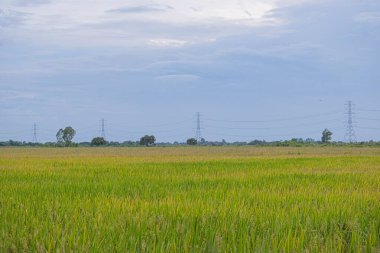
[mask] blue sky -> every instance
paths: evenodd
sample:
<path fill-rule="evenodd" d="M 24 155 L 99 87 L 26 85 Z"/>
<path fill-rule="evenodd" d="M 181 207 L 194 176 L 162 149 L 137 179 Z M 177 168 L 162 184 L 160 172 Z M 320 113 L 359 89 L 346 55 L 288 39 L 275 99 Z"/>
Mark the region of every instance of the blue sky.
<path fill-rule="evenodd" d="M 158 0 L 154 1 L 90 0 L 0 0 L 0 114 L 1 118 L 0 139 L 32 140 L 33 123 L 37 124 L 39 141 L 54 141 L 57 129 L 70 125 L 77 130 L 76 141 L 86 141 L 99 134 L 100 118 L 106 118 L 106 133 L 109 140 L 136 140 L 145 133 L 155 134 L 158 141 L 183 141 L 195 134 L 195 113 L 202 112 L 202 135 L 208 140 L 226 140 L 231 141 L 260 139 L 273 140 L 297 137 L 319 139 L 323 128 L 331 129 L 334 140 L 344 140 L 346 115 L 345 102 L 351 99 L 355 104 L 355 128 L 358 140 L 380 140 L 380 70 L 380 2 L 376 0 L 355 1 L 351 0 L 217 0 L 192 1 Z"/>

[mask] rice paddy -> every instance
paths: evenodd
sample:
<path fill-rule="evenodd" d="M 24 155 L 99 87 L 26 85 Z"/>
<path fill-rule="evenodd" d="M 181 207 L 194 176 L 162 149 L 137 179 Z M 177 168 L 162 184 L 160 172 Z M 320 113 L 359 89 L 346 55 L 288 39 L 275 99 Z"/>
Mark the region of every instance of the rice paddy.
<path fill-rule="evenodd" d="M 318 147 L 314 148 L 198 147 L 169 148 L 0 148 L 0 252 L 380 252 L 380 148 Z"/>

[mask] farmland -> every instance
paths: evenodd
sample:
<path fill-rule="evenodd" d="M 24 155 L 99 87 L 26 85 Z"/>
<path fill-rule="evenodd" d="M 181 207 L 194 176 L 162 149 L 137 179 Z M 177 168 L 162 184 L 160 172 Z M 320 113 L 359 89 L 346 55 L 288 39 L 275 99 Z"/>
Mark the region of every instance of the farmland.
<path fill-rule="evenodd" d="M 320 147 L 313 148 L 207 147 L 182 147 L 162 148 L 0 148 L 0 252 L 379 252 L 380 246 L 380 148 Z"/>

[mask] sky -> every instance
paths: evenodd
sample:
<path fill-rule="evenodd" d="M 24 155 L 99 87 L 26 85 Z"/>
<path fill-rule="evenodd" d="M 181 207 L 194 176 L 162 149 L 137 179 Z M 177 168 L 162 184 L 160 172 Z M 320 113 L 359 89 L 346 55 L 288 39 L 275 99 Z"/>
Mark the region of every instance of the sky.
<path fill-rule="evenodd" d="M 324 129 L 331 129 L 335 141 L 346 141 L 347 101 L 353 101 L 354 125 L 357 140 L 380 140 L 380 2 L 376 0 L 143 0 L 0 0 L 0 140 L 33 141 L 33 125 L 36 124 L 38 142 L 55 141 L 55 135 L 59 128 L 71 126 L 78 131 L 74 141 L 89 141 L 100 134 L 100 119 L 105 118 L 105 131 L 107 139 L 113 141 L 138 140 L 143 134 L 154 134 L 159 142 L 184 141 L 196 134 L 196 113 L 200 112 L 202 138 L 213 141 L 283 140 L 293 138 L 311 138 L 319 140 Z"/>

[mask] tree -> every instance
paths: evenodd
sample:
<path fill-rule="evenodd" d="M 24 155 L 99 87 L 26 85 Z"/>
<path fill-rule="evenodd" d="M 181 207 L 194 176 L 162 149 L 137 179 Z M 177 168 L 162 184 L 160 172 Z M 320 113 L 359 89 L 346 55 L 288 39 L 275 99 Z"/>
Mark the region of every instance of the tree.
<path fill-rule="evenodd" d="M 57 144 L 62 144 L 64 142 L 63 137 L 63 129 L 59 129 L 57 133 L 56 132 Z"/>
<path fill-rule="evenodd" d="M 151 135 L 152 136 L 146 135 L 140 138 L 140 145 L 150 146 L 154 145 L 155 141 L 156 141 L 155 136 Z"/>
<path fill-rule="evenodd" d="M 92 139 L 91 144 L 91 145 L 96 146 L 106 145 L 107 143 L 107 141 L 102 137 L 96 137 Z"/>
<path fill-rule="evenodd" d="M 62 144 L 64 142 L 66 146 L 70 146 L 71 143 L 76 133 L 76 131 L 71 127 L 69 126 L 63 129 L 59 129 L 56 135 L 57 141 L 58 144 Z"/>
<path fill-rule="evenodd" d="M 305 142 L 308 143 L 315 143 L 315 140 L 311 138 L 306 138 Z"/>
<path fill-rule="evenodd" d="M 194 138 L 191 138 L 187 139 L 187 145 L 197 145 L 197 140 Z"/>
<path fill-rule="evenodd" d="M 325 129 L 322 133 L 322 141 L 323 143 L 327 143 L 332 139 L 331 135 L 332 137 L 333 133 L 327 129 Z"/>

